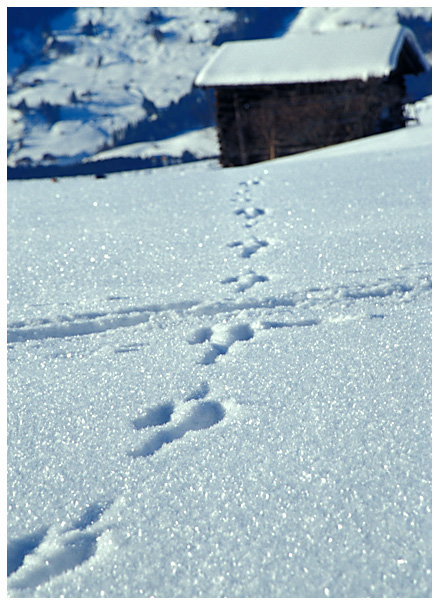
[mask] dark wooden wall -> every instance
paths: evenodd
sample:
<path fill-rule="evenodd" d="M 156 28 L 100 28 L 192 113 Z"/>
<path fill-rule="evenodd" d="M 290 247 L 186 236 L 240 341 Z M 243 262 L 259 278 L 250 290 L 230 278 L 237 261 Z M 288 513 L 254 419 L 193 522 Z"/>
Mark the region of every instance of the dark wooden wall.
<path fill-rule="evenodd" d="M 267 160 L 351 140 L 400 127 L 405 125 L 402 107 L 404 92 L 403 79 L 395 77 L 388 79 L 371 79 L 366 82 L 355 80 L 340 82 L 297 84 L 293 85 L 238 87 L 223 87 L 216 90 L 217 121 L 221 154 L 220 159 L 223 166 L 238 166 Z"/>

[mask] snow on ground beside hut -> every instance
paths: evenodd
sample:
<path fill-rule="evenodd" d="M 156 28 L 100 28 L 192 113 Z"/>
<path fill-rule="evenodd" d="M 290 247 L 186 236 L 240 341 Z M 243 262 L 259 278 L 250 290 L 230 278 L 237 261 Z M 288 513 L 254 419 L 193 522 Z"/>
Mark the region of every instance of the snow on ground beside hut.
<path fill-rule="evenodd" d="M 10 182 L 8 188 L 8 579 L 9 597 L 309 598 L 334 597 L 427 598 L 431 593 L 431 126 L 428 106 L 419 126 L 267 163 L 222 170 L 213 162 L 114 175 L 98 180 L 88 177 Z"/>
<path fill-rule="evenodd" d="M 134 157 L 143 159 L 161 156 L 181 157 L 187 152 L 191 154 L 195 159 L 205 159 L 211 157 L 217 157 L 219 152 L 216 127 L 205 128 L 162 140 L 147 142 L 142 142 L 110 149 L 96 154 L 89 161 L 96 162 L 115 158 Z"/>

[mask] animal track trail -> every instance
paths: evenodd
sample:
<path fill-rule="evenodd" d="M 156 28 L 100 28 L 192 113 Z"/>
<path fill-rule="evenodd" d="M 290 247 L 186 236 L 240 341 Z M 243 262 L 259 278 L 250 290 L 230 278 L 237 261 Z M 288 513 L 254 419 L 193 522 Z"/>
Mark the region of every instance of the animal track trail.
<path fill-rule="evenodd" d="M 227 413 L 221 403 L 215 400 L 204 400 L 210 389 L 204 381 L 200 387 L 185 398 L 184 402 L 197 401 L 179 423 L 173 426 L 170 422 L 174 408 L 173 404 L 169 403 L 149 409 L 146 414 L 132 421 L 135 429 L 139 430 L 160 425 L 170 425 L 166 428 L 162 429 L 153 435 L 139 448 L 128 452 L 129 456 L 135 458 L 151 456 L 163 446 L 181 438 L 188 432 L 207 429 L 220 422 Z"/>
<path fill-rule="evenodd" d="M 82 564 L 93 556 L 96 552 L 98 539 L 105 530 L 99 523 L 100 518 L 108 506 L 93 504 L 87 508 L 82 517 L 66 529 L 60 528 L 59 525 L 54 525 L 37 533 L 20 538 L 8 541 L 8 589 L 33 589 L 55 577 Z"/>
<path fill-rule="evenodd" d="M 98 315 L 96 312 L 73 314 L 69 317 L 56 317 L 49 319 L 22 321 L 8 324 L 7 339 L 9 349 L 19 342 L 40 341 L 51 338 L 64 339 L 80 336 L 98 334 L 103 332 L 144 325 L 153 327 L 176 321 L 176 318 L 186 319 L 192 317 L 216 316 L 248 310 L 288 309 L 317 310 L 322 316 L 333 306 L 343 304 L 348 308 L 362 305 L 363 301 L 409 303 L 425 293 L 430 293 L 432 289 L 431 271 L 422 266 L 416 265 L 409 267 L 402 267 L 398 274 L 387 275 L 370 282 L 331 285 L 306 288 L 281 297 L 268 297 L 250 301 L 223 299 L 209 303 L 199 300 L 194 300 L 172 303 L 123 308 L 99 312 L 100 319 L 81 321 L 80 317 Z M 257 274 L 251 271 L 246 274 L 228 277 L 222 280 L 222 284 L 235 284 L 237 292 L 244 292 L 259 282 L 270 281 L 267 276 Z M 192 344 L 202 343 L 211 337 L 211 327 L 205 327 L 198 330 L 188 342 Z M 142 341 L 115 348 L 115 353 L 128 355 L 139 350 L 144 346 Z M 70 352 L 55 354 L 60 356 L 71 357 Z"/>
<path fill-rule="evenodd" d="M 74 313 L 69 316 L 64 315 L 53 318 L 34 319 L 28 322 L 13 323 L 8 325 L 7 339 L 8 343 L 13 343 L 34 340 L 41 340 L 51 338 L 67 338 L 102 333 L 107 331 L 153 323 L 159 321 L 161 317 L 167 317 L 171 314 L 183 314 L 197 305 L 200 301 L 186 301 L 181 303 L 171 303 L 159 305 L 132 306 L 97 312 L 95 311 Z M 129 353 L 141 349 L 144 343 L 132 343 L 127 346 L 118 348 L 115 353 Z"/>
<path fill-rule="evenodd" d="M 248 229 L 253 227 L 266 215 L 267 211 L 263 208 L 250 205 L 254 196 L 252 189 L 265 183 L 257 177 L 254 179 L 240 182 L 239 186 L 231 200 L 235 202 L 240 202 L 244 205 L 233 212 L 237 217 L 244 218 L 246 222 L 244 227 Z M 270 244 L 268 240 L 251 235 L 245 239 L 231 242 L 226 245 L 230 248 L 237 249 L 239 255 L 244 259 L 249 259 L 263 248 L 267 248 Z M 241 275 L 225 277 L 220 284 L 236 284 L 235 291 L 238 293 L 244 293 L 258 283 L 268 282 L 269 278 L 265 275 L 260 275 L 251 270 L 246 273 Z"/>
<path fill-rule="evenodd" d="M 266 213 L 265 209 L 251 205 L 254 197 L 254 192 L 256 187 L 264 186 L 264 181 L 258 177 L 254 177 L 256 178 L 240 182 L 239 185 L 230 201 L 242 203 L 242 206 L 234 211 L 235 216 L 243 217 L 246 221 L 245 228 L 253 228 Z"/>

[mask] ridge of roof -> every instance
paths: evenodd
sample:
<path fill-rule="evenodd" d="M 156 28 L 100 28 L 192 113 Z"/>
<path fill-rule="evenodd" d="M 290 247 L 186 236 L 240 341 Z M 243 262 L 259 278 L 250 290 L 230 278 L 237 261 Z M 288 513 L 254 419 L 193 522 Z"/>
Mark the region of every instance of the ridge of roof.
<path fill-rule="evenodd" d="M 348 27 L 322 33 L 300 32 L 273 39 L 238 41 L 224 43 L 208 61 L 196 77 L 195 85 L 201 87 L 278 84 L 352 79 L 356 78 L 366 80 L 370 77 L 383 77 L 396 68 L 403 45 L 407 42 L 412 48 L 423 70 L 428 71 L 430 67 L 424 56 L 412 31 L 406 27 L 398 24 L 390 26 L 364 29 Z"/>

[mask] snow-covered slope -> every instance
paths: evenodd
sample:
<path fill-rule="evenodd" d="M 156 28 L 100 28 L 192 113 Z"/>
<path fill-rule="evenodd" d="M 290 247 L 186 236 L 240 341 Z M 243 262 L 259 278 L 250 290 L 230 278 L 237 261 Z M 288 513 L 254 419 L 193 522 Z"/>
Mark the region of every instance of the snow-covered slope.
<path fill-rule="evenodd" d="M 221 27 L 231 23 L 235 17 L 230 12 L 215 8 L 163 8 L 152 11 L 146 8 L 83 8 L 70 10 L 52 24 L 53 29 L 46 40 L 41 59 L 23 71 L 17 68 L 10 75 L 8 105 L 16 111 L 11 114 L 9 125 L 10 162 L 15 164 L 24 163 L 29 159 L 31 163 L 46 161 L 76 162 L 108 146 L 112 146 L 127 128 L 145 120 L 154 122 L 160 118 L 160 112 L 191 93 L 195 73 L 201 68 L 211 51 L 213 41 Z"/>
<path fill-rule="evenodd" d="M 8 167 L 77 165 L 83 160 L 90 162 L 95 154 L 123 144 L 157 141 L 163 156 L 172 156 L 176 147 L 174 138 L 194 130 L 213 126 L 214 120 L 211 98 L 193 87 L 194 78 L 215 50 L 213 43 L 225 30 L 237 28 L 238 10 L 242 24 L 246 22 L 246 10 L 255 18 L 255 11 L 280 11 L 284 9 L 227 9 L 203 7 L 119 8 L 96 8 L 82 7 L 69 10 L 56 17 L 46 28 L 17 32 L 8 45 Z M 303 8 L 285 35 L 293 35 L 298 30 L 326 29 L 360 24 L 370 26 L 393 24 L 399 21 L 415 29 L 425 51 L 430 52 L 429 30 L 432 8 Z M 188 157 L 199 158 L 201 154 L 193 137 L 183 146 Z M 288 22 L 287 13 L 277 13 L 280 28 L 272 30 L 280 35 Z M 131 147 L 121 152 L 121 157 L 137 157 L 138 148 Z M 208 156 L 217 154 L 216 140 L 208 136 L 203 139 L 212 141 Z M 143 147 L 144 158 L 153 152 L 152 147 Z"/>
<path fill-rule="evenodd" d="M 214 162 L 111 175 L 99 181 L 90 177 L 10 182 L 8 186 L 8 569 L 10 598 L 426 598 L 431 596 L 431 138 L 430 104 L 420 104 L 420 124 L 395 132 L 253 166 L 223 170 Z"/>
<path fill-rule="evenodd" d="M 397 21 L 414 20 L 420 19 L 427 23 L 431 21 L 432 17 L 432 7 L 328 7 L 324 8 L 318 7 L 309 7 L 302 10 L 296 19 L 292 24 L 286 35 L 293 34 L 301 30 L 310 31 L 325 31 L 345 27 L 359 26 L 366 27 L 381 27 L 389 25 L 394 25 Z"/>

